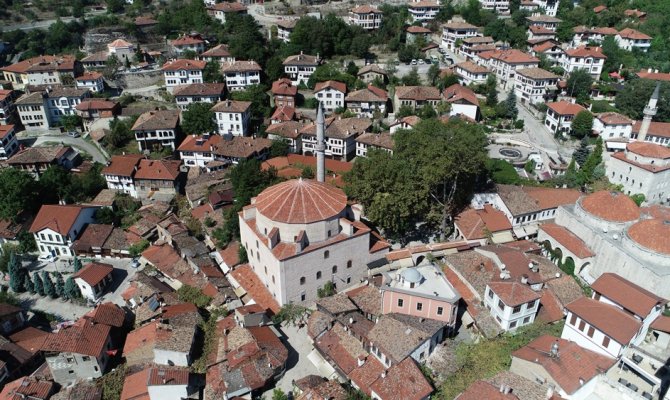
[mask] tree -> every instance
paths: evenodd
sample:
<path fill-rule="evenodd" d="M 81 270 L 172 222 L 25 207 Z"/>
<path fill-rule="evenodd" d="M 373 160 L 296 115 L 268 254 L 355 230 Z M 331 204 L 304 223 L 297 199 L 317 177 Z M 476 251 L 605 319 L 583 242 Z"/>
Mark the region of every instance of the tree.
<path fill-rule="evenodd" d="M 59 165 L 51 165 L 41 174 L 39 182 L 41 199 L 46 203 L 54 204 L 62 200 L 67 202 L 72 200 L 70 197 L 70 188 L 72 180 L 72 176 L 66 169 Z"/>
<path fill-rule="evenodd" d="M 224 78 L 221 72 L 221 65 L 216 61 L 208 61 L 203 72 L 203 78 L 204 82 L 209 83 L 220 83 L 224 82 Z"/>
<path fill-rule="evenodd" d="M 123 0 L 106 0 L 107 12 L 111 14 L 115 14 L 119 13 L 123 11 L 124 4 L 125 4 Z"/>
<path fill-rule="evenodd" d="M 110 132 L 105 135 L 103 140 L 106 145 L 115 148 L 122 148 L 128 144 L 134 137 L 134 134 L 131 129 L 132 125 L 136 119 L 136 117 L 134 117 L 129 120 L 121 120 L 117 118 L 113 119 L 110 123 Z"/>
<path fill-rule="evenodd" d="M 513 165 L 507 161 L 502 159 L 488 159 L 486 165 L 487 172 L 490 178 L 494 183 L 501 184 L 518 184 L 521 180 Z"/>
<path fill-rule="evenodd" d="M 182 112 L 181 126 L 183 131 L 187 134 L 193 134 L 200 135 L 206 133 L 210 133 L 216 131 L 215 116 L 214 111 L 211 111 L 212 106 L 210 103 L 202 102 L 197 102 L 189 105 L 186 111 Z"/>
<path fill-rule="evenodd" d="M 21 211 L 32 212 L 37 211 L 40 205 L 37 183 L 29 173 L 12 168 L 4 168 L 0 170 L 0 219 L 9 220 L 16 220 L 19 216 Z"/>
<path fill-rule="evenodd" d="M 637 193 L 630 196 L 630 197 L 637 205 L 639 208 L 646 199 L 645 195 L 641 193 Z"/>
<path fill-rule="evenodd" d="M 13 253 L 20 251 L 17 246 L 10 243 L 4 243 L 0 249 L 0 271 L 8 273 L 8 268 L 10 259 Z"/>
<path fill-rule="evenodd" d="M 32 281 L 30 275 L 26 273 L 24 276 L 24 282 L 23 284 L 24 288 L 26 291 L 34 294 L 35 293 L 35 289 Z"/>
<path fill-rule="evenodd" d="M 292 303 L 287 303 L 280 308 L 279 312 L 272 317 L 273 321 L 278 324 L 281 323 L 286 323 L 293 326 L 305 323 L 310 313 L 309 309 L 300 305 Z"/>
<path fill-rule="evenodd" d="M 358 74 L 359 69 L 353 61 L 350 61 L 347 65 L 346 69 L 346 73 L 352 76 L 356 77 Z"/>
<path fill-rule="evenodd" d="M 602 154 L 603 148 L 602 139 L 599 137 L 596 142 L 593 152 L 589 156 L 586 161 L 581 167 L 578 174 L 580 183 L 582 185 L 590 183 L 594 181 L 599 178 L 596 173 L 597 169 L 602 163 Z"/>
<path fill-rule="evenodd" d="M 511 120 L 515 120 L 518 114 L 518 110 L 516 102 L 516 98 L 515 91 L 511 90 L 508 95 L 505 101 L 506 109 L 506 117 Z"/>
<path fill-rule="evenodd" d="M 270 158 L 287 156 L 289 153 L 289 144 L 288 140 L 284 139 L 275 139 L 272 143 L 270 150 Z"/>
<path fill-rule="evenodd" d="M 267 93 L 267 87 L 260 85 L 250 85 L 243 91 L 236 91 L 231 94 L 231 96 L 234 100 L 243 101 L 250 101 L 251 103 L 250 114 L 251 112 L 251 118 L 258 127 L 261 124 L 263 119 L 271 115 L 270 99 Z"/>
<path fill-rule="evenodd" d="M 24 283 L 26 271 L 21 264 L 20 258 L 13 252 L 10 255 L 8 266 L 8 272 L 10 280 L 9 283 L 10 288 L 16 293 L 19 293 L 25 291 Z"/>
<path fill-rule="evenodd" d="M 82 120 L 81 116 L 77 115 L 65 115 L 61 117 L 61 123 L 63 127 L 66 131 L 73 131 L 82 126 Z"/>
<path fill-rule="evenodd" d="M 435 64 L 431 64 L 428 71 L 427 75 L 429 84 L 433 86 L 437 85 L 440 74 L 440 70 L 439 65 Z"/>
<path fill-rule="evenodd" d="M 413 67 L 406 75 L 401 78 L 401 83 L 406 86 L 417 86 L 421 85 L 421 80 L 419 76 L 418 71 L 416 67 Z"/>
<path fill-rule="evenodd" d="M 65 283 L 62 274 L 58 271 L 55 275 L 56 278 L 54 284 L 57 296 L 58 297 L 66 298 L 65 287 Z"/>
<path fill-rule="evenodd" d="M 570 73 L 567 82 L 566 90 L 568 95 L 576 98 L 579 103 L 583 103 L 588 100 L 591 89 L 593 83 L 593 79 L 588 71 L 584 69 L 579 69 Z"/>
<path fill-rule="evenodd" d="M 82 268 L 83 267 L 82 264 L 81 260 L 75 255 L 73 259 L 73 265 L 74 271 L 75 273 L 80 271 Z"/>
<path fill-rule="evenodd" d="M 489 107 L 493 107 L 498 104 L 497 82 L 495 74 L 490 74 L 487 78 L 487 80 L 485 84 L 487 88 L 486 93 L 486 103 Z"/>
<path fill-rule="evenodd" d="M 395 135 L 395 150 L 393 154 L 371 151 L 369 157 L 356 162 L 351 170 L 345 177 L 345 189 L 351 198 L 361 202 L 365 207 L 368 218 L 392 237 L 407 237 L 406 233 L 415 229 L 417 223 L 427 222 L 430 227 L 436 228 L 442 238 L 446 235 L 449 221 L 467 205 L 478 181 L 483 179 L 487 157 L 486 149 L 487 139 L 480 126 L 457 120 L 445 124 L 435 119 L 419 122 L 412 131 L 400 130 Z"/>
<path fill-rule="evenodd" d="M 42 271 L 42 279 L 44 287 L 44 291 L 46 295 L 52 298 L 56 298 L 57 297 L 57 293 L 56 288 L 52 280 L 51 279 L 49 272 L 45 271 Z"/>
<path fill-rule="evenodd" d="M 70 299 L 76 299 L 81 298 L 81 293 L 78 286 L 77 285 L 74 281 L 72 277 L 68 277 L 68 278 L 65 282 L 64 288 L 64 292 L 67 298 Z M 39 276 L 36 277 L 39 278 Z"/>
<path fill-rule="evenodd" d="M 588 147 L 588 139 L 585 135 L 580 142 L 580 146 L 573 154 L 573 158 L 576 162 L 576 163 L 583 166 L 587 159 L 590 154 L 590 151 Z"/>
<path fill-rule="evenodd" d="M 41 296 L 45 296 L 46 294 L 44 285 L 43 281 L 40 276 L 39 272 L 35 272 L 33 275 L 33 282 L 35 293 L 36 293 Z"/>
<path fill-rule="evenodd" d="M 637 78 L 627 81 L 623 89 L 618 92 L 615 101 L 616 108 L 622 113 L 633 119 L 641 119 L 643 116 L 643 109 L 648 103 L 657 83 L 653 80 Z M 658 110 L 654 120 L 657 121 L 670 121 L 670 83 L 664 82 L 660 84 L 659 96 L 659 100 L 657 104 Z"/>
<path fill-rule="evenodd" d="M 202 308 L 206 307 L 211 302 L 212 298 L 204 294 L 201 289 L 188 285 L 182 285 L 177 291 L 178 299 L 183 302 L 192 303 L 196 305 L 197 307 Z"/>
<path fill-rule="evenodd" d="M 336 293 L 335 288 L 335 286 L 332 281 L 327 281 L 322 288 L 318 288 L 317 291 L 317 296 L 318 298 L 322 298 L 332 296 Z"/>
<path fill-rule="evenodd" d="M 140 256 L 144 250 L 148 248 L 150 244 L 148 240 L 144 239 L 142 239 L 129 247 L 129 255 L 134 258 Z"/>
<path fill-rule="evenodd" d="M 593 115 L 587 110 L 583 110 L 578 113 L 573 120 L 571 124 L 571 134 L 575 137 L 581 139 L 592 133 L 593 123 Z"/>

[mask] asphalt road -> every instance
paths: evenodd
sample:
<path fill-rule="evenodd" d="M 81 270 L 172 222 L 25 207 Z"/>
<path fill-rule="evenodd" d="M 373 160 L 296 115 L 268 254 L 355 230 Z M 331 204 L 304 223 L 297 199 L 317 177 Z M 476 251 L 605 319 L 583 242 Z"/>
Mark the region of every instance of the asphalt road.
<path fill-rule="evenodd" d="M 49 142 L 54 142 L 72 146 L 81 151 L 83 151 L 91 155 L 94 161 L 99 162 L 103 164 L 107 162 L 107 157 L 94 145 L 80 137 L 81 138 L 74 138 L 64 135 L 46 135 L 35 138 L 29 138 L 21 139 L 21 142 L 27 145 L 36 146 Z"/>
<path fill-rule="evenodd" d="M 62 21 L 66 23 L 74 20 L 78 20 L 80 18 L 68 17 L 64 17 L 60 18 L 38 21 L 29 22 L 21 24 L 10 25 L 6 26 L 2 26 L 1 29 L 4 32 L 16 30 L 24 30 L 43 29 L 47 28 L 60 19 Z M 105 14 L 107 10 L 95 10 L 97 11 L 92 11 L 86 14 L 85 17 L 90 17 Z"/>

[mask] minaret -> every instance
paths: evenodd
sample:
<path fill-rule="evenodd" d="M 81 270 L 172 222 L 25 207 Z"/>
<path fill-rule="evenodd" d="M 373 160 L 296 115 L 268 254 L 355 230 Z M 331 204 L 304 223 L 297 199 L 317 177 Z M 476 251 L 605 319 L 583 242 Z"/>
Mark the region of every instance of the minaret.
<path fill-rule="evenodd" d="M 660 81 L 656 86 L 647 106 L 645 107 L 643 112 L 644 116 L 642 121 L 638 135 L 638 141 L 643 142 L 645 141 L 651 123 L 653 118 L 657 112 L 657 103 L 659 98 L 660 86 Z"/>
<path fill-rule="evenodd" d="M 317 182 L 325 182 L 325 121 L 323 109 L 321 101 L 318 104 L 316 124 L 316 130 L 317 142 L 315 150 L 316 150 L 317 164 Z"/>

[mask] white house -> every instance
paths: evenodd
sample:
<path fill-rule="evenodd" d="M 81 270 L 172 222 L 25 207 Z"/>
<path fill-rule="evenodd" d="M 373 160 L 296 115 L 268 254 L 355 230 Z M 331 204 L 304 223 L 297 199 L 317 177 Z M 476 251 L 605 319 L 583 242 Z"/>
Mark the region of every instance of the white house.
<path fill-rule="evenodd" d="M 479 28 L 475 26 L 462 21 L 450 21 L 443 26 L 442 35 L 442 47 L 453 52 L 456 50 L 456 42 L 472 37 L 483 36 L 479 31 Z"/>
<path fill-rule="evenodd" d="M 326 120 L 325 137 L 325 155 L 334 159 L 344 161 L 349 161 L 355 156 L 356 146 L 356 138 L 363 133 L 369 130 L 372 124 L 371 119 L 361 118 L 345 118 L 341 119 L 329 118 Z M 316 124 L 312 123 L 302 128 L 300 132 L 301 136 L 303 153 L 305 155 L 315 155 L 317 145 Z"/>
<path fill-rule="evenodd" d="M 177 106 L 182 110 L 186 110 L 191 103 L 208 103 L 215 104 L 220 101 L 223 100 L 225 92 L 225 83 L 194 83 L 196 84 L 182 85 L 176 87 L 173 92 Z"/>
<path fill-rule="evenodd" d="M 213 106 L 211 110 L 214 112 L 219 135 L 247 136 L 248 132 L 248 127 L 250 119 L 250 114 L 251 102 L 230 100 L 224 100 Z"/>
<path fill-rule="evenodd" d="M 95 301 L 103 295 L 106 288 L 113 281 L 112 274 L 114 269 L 112 265 L 94 262 L 86 265 L 72 276 L 80 291 L 83 297 L 88 300 Z"/>
<path fill-rule="evenodd" d="M 538 4 L 539 7 L 544 11 L 543 14 L 551 17 L 555 17 L 557 13 L 559 4 L 559 0 L 534 0 L 534 3 Z"/>
<path fill-rule="evenodd" d="M 553 40 L 548 40 L 536 44 L 531 47 L 530 54 L 534 56 L 539 58 L 541 55 L 545 55 L 548 61 L 554 66 L 562 66 L 566 55 L 565 51 L 557 41 Z"/>
<path fill-rule="evenodd" d="M 220 44 L 200 54 L 198 57 L 199 60 L 203 60 L 208 62 L 212 61 L 220 63 L 222 65 L 225 63 L 230 63 L 235 62 L 235 57 L 230 54 L 227 44 Z"/>
<path fill-rule="evenodd" d="M 108 51 L 108 56 L 114 55 L 122 62 L 127 59 L 132 58 L 135 53 L 135 47 L 133 44 L 122 39 L 117 39 L 107 45 Z"/>
<path fill-rule="evenodd" d="M 539 59 L 532 56 L 519 50 L 513 49 L 507 50 L 496 50 L 484 52 L 480 54 L 478 63 L 483 64 L 496 73 L 499 84 L 506 88 L 510 84 L 514 85 L 516 70 L 520 69 L 535 68 L 539 67 Z"/>
<path fill-rule="evenodd" d="M 540 68 L 530 68 L 528 69 L 520 69 L 516 71 L 515 84 L 514 88 L 516 96 L 521 102 L 530 104 L 543 103 L 546 101 L 546 95 L 549 88 L 556 90 L 559 76 Z"/>
<path fill-rule="evenodd" d="M 382 22 L 383 13 L 375 7 L 367 5 L 356 7 L 350 10 L 349 15 L 349 22 L 350 24 L 359 26 L 366 30 L 374 30 L 379 28 Z"/>
<path fill-rule="evenodd" d="M 104 92 L 104 79 L 102 74 L 97 72 L 86 72 L 80 76 L 75 79 L 76 87 L 80 89 L 87 89 L 94 93 Z"/>
<path fill-rule="evenodd" d="M 617 149 L 624 150 L 631 137 L 634 122 L 627 117 L 621 114 L 613 112 L 606 112 L 594 115 L 593 127 L 593 131 L 599 135 L 606 143 L 608 149 Z"/>
<path fill-rule="evenodd" d="M 368 152 L 372 149 L 381 150 L 385 151 L 391 154 L 393 153 L 394 143 L 392 136 L 389 132 L 375 133 L 366 132 L 360 135 L 355 139 L 356 143 L 356 157 L 366 157 Z"/>
<path fill-rule="evenodd" d="M 82 231 L 87 224 L 94 222 L 94 217 L 98 207 L 89 206 L 67 205 L 43 205 L 40 209 L 31 226 L 29 232 L 33 234 L 36 242 L 39 253 L 43 256 L 74 256 L 71 246 L 74 241 Z"/>
<path fill-rule="evenodd" d="M 285 19 L 277 21 L 277 39 L 278 39 L 286 43 L 290 43 L 290 36 L 294 29 L 297 22 L 298 21 L 294 19 L 286 20 Z"/>
<path fill-rule="evenodd" d="M 215 4 L 207 8 L 208 13 L 218 20 L 223 24 L 226 22 L 226 16 L 232 14 L 247 14 L 247 7 L 241 3 L 224 1 Z"/>
<path fill-rule="evenodd" d="M 324 82 L 318 82 L 315 86 L 314 91 L 314 95 L 323 106 L 325 112 L 331 113 L 339 108 L 343 108 L 345 104 L 345 98 L 347 90 L 347 87 L 345 83 L 336 81 L 329 80 Z"/>
<path fill-rule="evenodd" d="M 606 27 L 601 27 L 589 28 L 583 25 L 572 28 L 574 33 L 571 46 L 575 48 L 588 45 L 590 43 L 602 44 L 604 39 L 609 36 L 615 37 L 619 32 L 614 28 Z"/>
<path fill-rule="evenodd" d="M 15 125 L 0 125 L 0 160 L 6 160 L 12 156 L 19 148 L 18 142 L 15 131 Z"/>
<path fill-rule="evenodd" d="M 509 14 L 509 0 L 479 0 L 480 3 L 483 9 L 493 11 L 499 14 Z"/>
<path fill-rule="evenodd" d="M 355 91 L 348 94 L 345 98 L 345 103 L 348 110 L 354 113 L 359 117 L 366 118 L 372 118 L 376 115 L 386 116 L 388 97 L 388 93 L 382 89 L 381 89 L 369 84 L 367 88 Z"/>
<path fill-rule="evenodd" d="M 479 102 L 475 93 L 470 89 L 459 84 L 454 84 L 447 88 L 442 93 L 443 98 L 447 103 L 451 104 L 450 114 L 451 116 L 462 115 L 472 120 L 477 121 L 479 117 Z"/>
<path fill-rule="evenodd" d="M 526 18 L 530 25 L 539 26 L 555 31 L 557 29 L 558 25 L 561 21 L 561 20 L 552 16 L 546 15 L 533 15 Z"/>
<path fill-rule="evenodd" d="M 205 135 L 199 136 L 193 135 L 189 135 L 180 145 L 177 150 L 181 159 L 185 166 L 205 168 L 209 171 L 219 169 L 231 164 L 237 164 L 240 160 L 253 159 L 263 160 L 267 158 L 267 155 L 272 144 L 272 140 L 264 138 L 258 138 L 228 135 L 224 137 L 219 135 Z"/>
<path fill-rule="evenodd" d="M 535 25 L 531 25 L 528 29 L 527 34 L 529 43 L 536 43 L 548 40 L 553 40 L 556 38 L 556 34 L 555 30 L 543 26 Z"/>
<path fill-rule="evenodd" d="M 134 175 L 143 156 L 138 154 L 127 154 L 123 155 L 115 155 L 111 157 L 106 166 L 102 169 L 101 173 L 105 178 L 108 189 L 114 190 L 118 192 L 127 194 L 132 197 L 137 198 L 136 188 L 134 182 Z"/>
<path fill-rule="evenodd" d="M 205 40 L 198 34 L 191 34 L 187 35 L 183 35 L 169 42 L 177 56 L 179 56 L 183 53 L 187 51 L 196 52 L 194 53 L 198 54 L 202 53 L 205 49 Z"/>
<path fill-rule="evenodd" d="M 207 62 L 203 60 L 176 59 L 165 63 L 162 67 L 166 88 L 171 94 L 176 86 L 203 82 L 203 72 L 206 66 Z"/>
<path fill-rule="evenodd" d="M 646 142 L 634 142 L 626 144 L 626 151 L 613 153 L 606 163 L 606 175 L 610 182 L 622 186 L 622 191 L 628 195 L 643 194 L 647 203 L 666 203 L 670 197 L 670 150 L 667 146 Z"/>
<path fill-rule="evenodd" d="M 539 308 L 540 300 L 540 294 L 534 291 L 525 282 L 504 281 L 487 283 L 484 301 L 486 307 L 503 330 L 508 331 L 533 323 Z"/>
<path fill-rule="evenodd" d="M 436 17 L 439 12 L 440 8 L 440 4 L 439 3 L 427 0 L 419 0 L 407 3 L 409 13 L 413 21 L 417 21 L 422 22 L 432 21 Z"/>
<path fill-rule="evenodd" d="M 643 33 L 631 28 L 626 28 L 616 33 L 615 39 L 619 47 L 625 50 L 631 51 L 634 49 L 638 49 L 645 52 L 650 48 L 652 38 L 649 36 Z"/>
<path fill-rule="evenodd" d="M 557 102 L 547 103 L 548 108 L 545 119 L 545 125 L 551 132 L 556 133 L 560 132 L 565 134 L 571 131 L 571 125 L 572 121 L 578 113 L 585 110 L 585 108 L 577 104 L 565 101 L 559 101 Z"/>
<path fill-rule="evenodd" d="M 260 83 L 260 74 L 262 70 L 259 64 L 254 61 L 245 61 L 235 60 L 237 61 L 224 63 L 222 67 L 222 72 L 225 78 L 226 87 L 230 91 L 244 90 L 248 86 L 258 84 Z"/>
<path fill-rule="evenodd" d="M 491 71 L 487 68 L 469 61 L 467 61 L 455 65 L 455 72 L 458 77 L 461 84 L 465 86 L 469 86 L 471 84 L 481 84 L 485 83 Z"/>
<path fill-rule="evenodd" d="M 565 51 L 566 56 L 563 60 L 563 68 L 568 74 L 578 70 L 586 70 L 592 77 L 596 81 L 600 79 L 600 75 L 604 66 L 605 61 L 607 58 L 602 52 L 601 47 L 589 47 L 585 46 L 573 49 L 569 49 Z"/>
<path fill-rule="evenodd" d="M 153 150 L 169 147 L 174 151 L 179 126 L 180 110 L 159 110 L 157 111 L 149 111 L 141 114 L 131 129 L 134 133 L 140 151 Z"/>
<path fill-rule="evenodd" d="M 291 80 L 293 85 L 297 86 L 301 84 L 301 83 L 306 84 L 314 71 L 315 71 L 316 67 L 320 65 L 322 61 L 318 54 L 316 56 L 306 55 L 301 51 L 300 55 L 288 56 L 283 63 L 285 73 Z"/>

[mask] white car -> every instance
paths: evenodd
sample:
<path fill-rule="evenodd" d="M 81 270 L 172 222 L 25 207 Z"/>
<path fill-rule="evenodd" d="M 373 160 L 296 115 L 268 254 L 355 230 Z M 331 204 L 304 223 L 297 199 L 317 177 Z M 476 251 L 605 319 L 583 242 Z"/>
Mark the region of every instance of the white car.
<path fill-rule="evenodd" d="M 424 65 L 424 61 L 423 59 L 419 59 L 418 62 L 419 65 Z"/>
<path fill-rule="evenodd" d="M 411 61 L 411 65 L 417 65 L 417 61 L 418 60 L 414 59 Z"/>
<path fill-rule="evenodd" d="M 49 255 L 51 254 L 47 255 L 41 255 L 38 259 L 39 261 L 48 262 L 52 262 L 54 259 L 53 255 Z"/>

